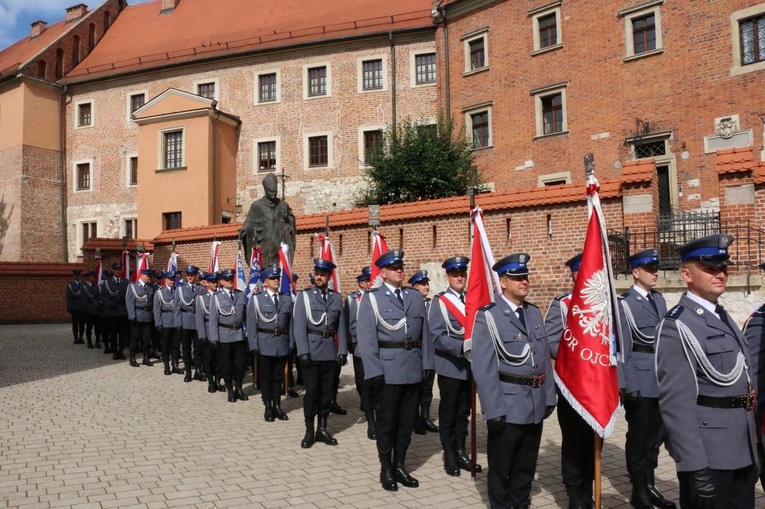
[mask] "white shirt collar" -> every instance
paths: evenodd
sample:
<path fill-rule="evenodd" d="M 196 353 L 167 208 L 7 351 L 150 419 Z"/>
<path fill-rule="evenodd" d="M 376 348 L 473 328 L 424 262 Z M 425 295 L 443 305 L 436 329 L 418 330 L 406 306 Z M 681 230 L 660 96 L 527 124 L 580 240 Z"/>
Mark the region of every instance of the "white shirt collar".
<path fill-rule="evenodd" d="M 516 310 L 521 306 L 518 306 L 509 300 L 503 295 L 500 295 L 503 300 L 510 306 L 511 309 L 515 314 Z"/>
<path fill-rule="evenodd" d="M 393 286 L 386 282 L 384 282 L 384 285 L 389 289 L 391 293 L 395 294 L 396 289 L 397 290 L 401 290 L 401 287 L 397 288 L 393 287 Z"/>
<path fill-rule="evenodd" d="M 633 285 L 632 288 L 640 295 L 645 298 L 647 298 L 648 292 L 642 288 L 637 285 Z"/>
<path fill-rule="evenodd" d="M 716 305 L 715 303 L 712 303 L 701 297 L 696 295 L 689 290 L 685 293 L 688 298 L 702 306 L 705 309 L 719 317 L 715 311 Z"/>

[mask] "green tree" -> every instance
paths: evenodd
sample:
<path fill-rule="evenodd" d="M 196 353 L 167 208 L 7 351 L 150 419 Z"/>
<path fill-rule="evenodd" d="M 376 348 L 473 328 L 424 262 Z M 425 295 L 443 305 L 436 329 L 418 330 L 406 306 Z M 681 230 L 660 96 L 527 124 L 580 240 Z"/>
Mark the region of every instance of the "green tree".
<path fill-rule="evenodd" d="M 462 130 L 456 132 L 453 121 L 440 116 L 436 125 L 418 123 L 408 117 L 394 127 L 386 130 L 381 141 L 367 152 L 366 157 L 369 167 L 366 171 L 367 186 L 363 192 L 363 204 L 390 204 L 442 198 L 463 195 L 471 185 L 481 187 L 480 175 L 472 175 L 473 151 Z"/>

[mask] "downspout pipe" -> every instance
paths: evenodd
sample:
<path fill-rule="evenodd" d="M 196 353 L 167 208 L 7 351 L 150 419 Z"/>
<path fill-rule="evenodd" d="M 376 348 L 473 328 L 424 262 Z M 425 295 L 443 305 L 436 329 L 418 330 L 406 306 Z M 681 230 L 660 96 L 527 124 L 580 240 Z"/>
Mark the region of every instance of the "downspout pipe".
<path fill-rule="evenodd" d="M 62 261 L 68 261 L 68 236 L 67 229 L 68 225 L 67 218 L 67 187 L 65 166 L 66 150 L 65 123 L 65 101 L 64 97 L 67 92 L 67 85 L 63 84 L 63 89 L 58 99 L 59 107 L 59 140 L 60 146 L 59 155 L 59 180 L 61 187 L 61 208 L 60 212 L 61 216 L 60 220 L 62 229 L 61 233 L 62 237 Z"/>
<path fill-rule="evenodd" d="M 397 119 L 396 96 L 396 62 L 395 43 L 392 30 L 389 34 L 391 57 L 391 115 L 392 125 L 395 133 Z"/>
<path fill-rule="evenodd" d="M 448 25 L 445 7 L 441 7 L 440 2 L 437 11 L 439 14 L 443 23 L 444 45 L 444 56 L 445 62 L 444 66 L 445 78 L 445 110 L 447 119 L 451 120 L 450 80 L 450 63 L 449 48 Z"/>

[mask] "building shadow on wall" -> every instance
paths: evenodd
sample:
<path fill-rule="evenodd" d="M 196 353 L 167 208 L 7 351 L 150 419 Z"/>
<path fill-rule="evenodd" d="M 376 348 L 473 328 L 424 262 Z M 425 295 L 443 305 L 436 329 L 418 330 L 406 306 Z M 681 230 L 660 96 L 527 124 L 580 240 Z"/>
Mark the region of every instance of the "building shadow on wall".
<path fill-rule="evenodd" d="M 5 238 L 10 225 L 10 220 L 14 211 L 15 205 L 9 206 L 6 202 L 5 194 L 0 200 L 0 255 L 2 255 L 5 243 Z"/>

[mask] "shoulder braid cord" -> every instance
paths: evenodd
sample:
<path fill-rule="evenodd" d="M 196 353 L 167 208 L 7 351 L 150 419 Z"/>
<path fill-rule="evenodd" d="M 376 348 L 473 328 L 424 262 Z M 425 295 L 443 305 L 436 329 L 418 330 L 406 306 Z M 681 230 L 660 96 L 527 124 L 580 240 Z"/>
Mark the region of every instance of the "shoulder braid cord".
<path fill-rule="evenodd" d="M 74 284 L 78 282 L 75 281 L 73 281 L 69 283 L 69 286 L 71 290 L 74 295 L 79 295 L 82 285 L 80 284 L 76 285 L 78 286 L 77 290 L 74 289 Z"/>
<path fill-rule="evenodd" d="M 202 309 L 205 316 L 209 316 L 211 310 L 207 308 L 204 303 L 204 295 L 199 295 L 198 298 L 198 304 L 201 308 Z"/>
<path fill-rule="evenodd" d="M 148 294 L 148 290 L 146 294 L 147 295 L 139 296 L 136 291 L 135 286 L 136 285 L 130 285 L 130 288 L 133 295 L 134 295 L 135 301 L 143 304 L 147 302 Z"/>
<path fill-rule="evenodd" d="M 451 321 L 448 314 L 448 311 L 445 306 L 440 300 L 444 297 L 439 297 L 438 302 L 439 300 L 439 307 L 441 311 L 444 321 L 446 327 L 449 332 L 455 335 L 459 335 L 464 336 L 465 332 L 465 328 L 461 327 L 460 329 L 456 329 L 451 325 Z"/>
<path fill-rule="evenodd" d="M 636 323 L 633 315 L 629 306 L 627 302 L 622 301 L 622 305 L 624 312 L 625 318 L 628 324 L 633 335 L 643 343 L 650 345 L 654 344 L 655 340 L 655 336 L 648 335 L 640 331 Z"/>
<path fill-rule="evenodd" d="M 386 329 L 390 331 L 397 331 L 403 328 L 406 335 L 408 333 L 408 329 L 406 321 L 406 317 L 399 320 L 396 324 L 392 325 L 389 324 L 380 316 L 378 307 L 375 296 L 371 293 L 369 293 L 370 303 L 372 307 L 376 319 L 376 323 L 380 324 Z"/>
<path fill-rule="evenodd" d="M 183 287 L 187 285 L 180 285 L 180 286 L 177 290 L 179 293 L 179 298 L 181 302 L 182 305 L 188 308 L 189 307 L 193 307 L 194 299 L 194 290 L 189 284 L 188 286 L 192 291 L 192 297 L 190 301 L 188 302 L 185 300 L 183 292 Z"/>
<path fill-rule="evenodd" d="M 167 301 L 162 297 L 162 293 L 161 290 L 158 290 L 157 293 L 159 299 L 161 303 L 164 307 L 168 307 L 172 308 L 173 306 L 173 300 Z"/>
<path fill-rule="evenodd" d="M 326 322 L 327 314 L 326 312 L 322 313 L 322 314 L 318 320 L 314 320 L 310 307 L 310 303 L 309 298 L 307 292 L 303 291 L 302 294 L 305 308 L 306 316 L 308 322 L 315 326 L 318 326 Z"/>
<path fill-rule="evenodd" d="M 726 387 L 731 386 L 737 382 L 741 377 L 742 373 L 746 372 L 747 381 L 750 382 L 748 370 L 743 352 L 739 351 L 735 365 L 729 373 L 721 373 L 712 366 L 698 340 L 688 326 L 679 320 L 675 320 L 682 341 L 689 346 L 701 369 L 708 379 L 716 385 Z"/>
<path fill-rule="evenodd" d="M 275 314 L 271 319 L 264 317 L 260 310 L 257 296 L 253 296 L 253 304 L 257 314 L 259 321 L 266 323 L 272 323 L 276 321 L 278 317 L 278 308 Z"/>
<path fill-rule="evenodd" d="M 497 355 L 497 366 L 499 371 L 501 361 L 511 366 L 522 366 L 531 357 L 533 363 L 533 355 L 528 341 L 520 355 L 513 355 L 506 351 L 502 343 L 496 324 L 492 315 L 488 312 L 484 312 L 490 337 Z"/>
<path fill-rule="evenodd" d="M 225 311 L 221 309 L 221 306 L 217 295 L 213 295 L 218 313 L 222 316 L 231 316 L 235 315 L 236 311 L 235 306 L 233 303 L 229 311 Z"/>
<path fill-rule="evenodd" d="M 110 287 L 110 282 L 111 281 L 107 280 L 104 282 L 104 286 L 109 296 L 114 297 L 118 295 L 119 291 L 119 285 L 118 283 L 117 289 L 113 293 Z"/>

